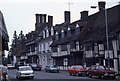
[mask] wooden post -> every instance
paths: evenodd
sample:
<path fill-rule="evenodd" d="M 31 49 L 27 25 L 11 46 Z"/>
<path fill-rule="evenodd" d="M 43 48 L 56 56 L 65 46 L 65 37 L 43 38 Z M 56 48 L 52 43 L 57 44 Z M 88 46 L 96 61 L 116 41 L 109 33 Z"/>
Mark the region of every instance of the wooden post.
<path fill-rule="evenodd" d="M 2 63 L 2 27 L 0 25 L 0 66 Z"/>
<path fill-rule="evenodd" d="M 0 26 L 0 65 L 2 65 L 2 26 Z M 0 68 L 0 80 L 2 80 L 2 70 Z"/>

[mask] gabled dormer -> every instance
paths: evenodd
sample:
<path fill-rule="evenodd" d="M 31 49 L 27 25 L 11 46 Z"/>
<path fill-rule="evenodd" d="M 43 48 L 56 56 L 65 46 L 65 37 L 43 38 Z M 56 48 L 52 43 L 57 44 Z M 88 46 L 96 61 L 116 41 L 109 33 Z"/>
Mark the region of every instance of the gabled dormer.
<path fill-rule="evenodd" d="M 71 31 L 70 27 L 68 27 L 67 32 L 67 36 L 70 36 L 71 35 Z"/>
<path fill-rule="evenodd" d="M 49 31 L 50 30 L 46 29 L 46 37 L 49 37 Z"/>
<path fill-rule="evenodd" d="M 56 32 L 55 35 L 55 40 L 58 40 L 58 32 Z"/>
<path fill-rule="evenodd" d="M 60 31 L 58 34 L 58 40 L 61 39 L 62 34 L 61 33 Z"/>
<path fill-rule="evenodd" d="M 51 36 L 54 35 L 54 30 L 52 26 L 51 29 Z"/>
<path fill-rule="evenodd" d="M 80 28 L 78 24 L 76 24 L 75 33 L 78 34 L 80 33 Z"/>
<path fill-rule="evenodd" d="M 63 28 L 61 31 L 61 38 L 64 38 L 65 36 Z"/>

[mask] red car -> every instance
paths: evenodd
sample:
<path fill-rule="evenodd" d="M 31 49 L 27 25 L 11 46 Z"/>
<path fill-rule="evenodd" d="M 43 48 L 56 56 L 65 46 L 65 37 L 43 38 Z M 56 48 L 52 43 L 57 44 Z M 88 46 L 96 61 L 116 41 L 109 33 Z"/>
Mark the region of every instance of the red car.
<path fill-rule="evenodd" d="M 90 77 L 94 76 L 98 76 L 99 78 L 112 77 L 114 80 L 116 73 L 116 72 L 112 70 L 107 69 L 105 66 L 96 65 L 92 65 L 88 70 L 88 76 Z"/>
<path fill-rule="evenodd" d="M 85 68 L 81 65 L 74 65 L 69 68 L 68 69 L 69 74 L 71 75 L 75 75 L 79 76 L 79 75 L 83 76 L 84 75 L 85 76 L 87 72 L 86 68 Z"/>

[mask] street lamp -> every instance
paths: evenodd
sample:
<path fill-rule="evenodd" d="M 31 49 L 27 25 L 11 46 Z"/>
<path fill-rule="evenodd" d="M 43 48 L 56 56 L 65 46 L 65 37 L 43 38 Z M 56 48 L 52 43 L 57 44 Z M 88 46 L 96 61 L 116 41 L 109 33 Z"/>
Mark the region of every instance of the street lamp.
<path fill-rule="evenodd" d="M 107 56 L 108 62 L 108 67 L 110 70 L 110 60 L 109 49 L 109 45 L 108 32 L 108 27 L 107 14 L 107 9 L 103 8 L 105 7 L 97 6 L 91 6 L 91 8 L 97 8 L 98 7 L 104 10 L 105 12 L 105 20 L 106 32 L 106 36 L 107 48 L 107 52 L 108 58 Z"/>

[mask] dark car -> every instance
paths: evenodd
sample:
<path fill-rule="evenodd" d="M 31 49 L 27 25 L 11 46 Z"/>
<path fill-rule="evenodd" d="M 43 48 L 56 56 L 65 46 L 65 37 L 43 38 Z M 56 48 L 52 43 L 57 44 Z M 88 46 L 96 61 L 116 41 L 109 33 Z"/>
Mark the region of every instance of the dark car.
<path fill-rule="evenodd" d="M 112 77 L 114 80 L 116 73 L 116 72 L 112 70 L 107 69 L 105 66 L 96 65 L 92 65 L 88 70 L 88 76 L 90 77 L 94 76 L 98 76 L 100 78 Z"/>
<path fill-rule="evenodd" d="M 87 72 L 87 69 L 85 68 L 81 65 L 72 65 L 72 66 L 68 68 L 68 71 L 70 75 L 75 75 L 80 76 L 78 75 L 82 76 L 86 76 Z"/>
<path fill-rule="evenodd" d="M 45 71 L 48 72 L 55 72 L 59 73 L 60 69 L 59 70 L 58 66 L 54 65 L 49 65 L 45 67 Z"/>
<path fill-rule="evenodd" d="M 23 62 L 18 62 L 15 64 L 15 68 L 18 68 L 20 66 L 24 66 L 26 64 Z"/>
<path fill-rule="evenodd" d="M 33 63 L 35 64 L 30 64 L 30 65 L 34 71 L 36 70 L 37 71 L 41 71 L 42 67 L 41 65 L 37 64 Z"/>

